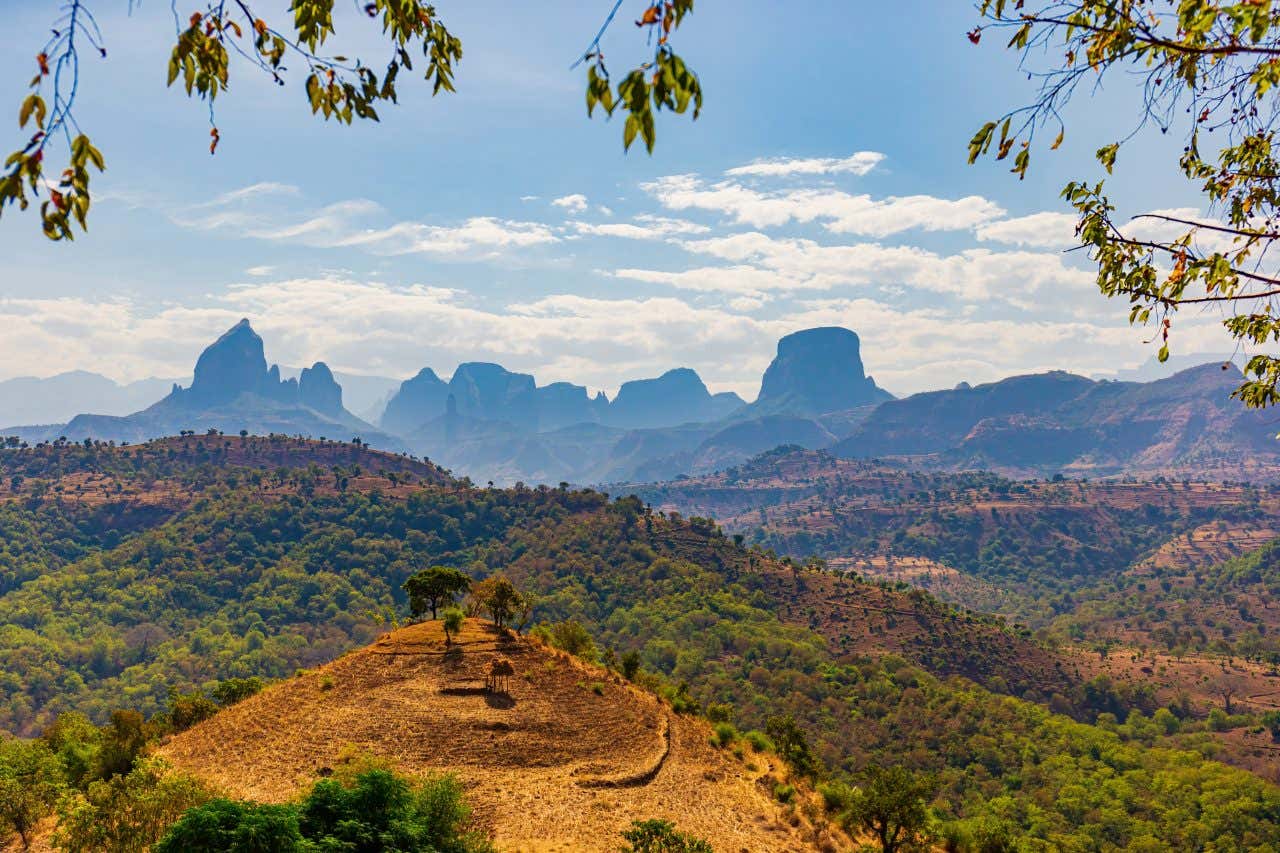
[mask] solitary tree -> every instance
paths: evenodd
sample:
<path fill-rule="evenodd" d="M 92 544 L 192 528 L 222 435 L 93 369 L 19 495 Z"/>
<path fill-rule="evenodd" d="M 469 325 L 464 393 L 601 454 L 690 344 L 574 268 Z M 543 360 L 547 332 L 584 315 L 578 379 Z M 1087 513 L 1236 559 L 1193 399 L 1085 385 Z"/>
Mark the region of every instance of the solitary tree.
<path fill-rule="evenodd" d="M 497 573 L 476 584 L 472 590 L 472 598 L 481 609 L 488 613 L 494 624 L 500 629 L 505 629 L 511 620 L 519 611 L 522 597 L 511 582 L 505 575 Z"/>
<path fill-rule="evenodd" d="M 852 828 L 860 827 L 874 834 L 885 853 L 914 849 L 926 842 L 929 819 L 926 803 L 934 794 L 936 785 L 930 777 L 916 775 L 901 767 L 884 768 L 874 765 L 865 770 L 865 784 L 854 792 L 846 819 Z"/>
<path fill-rule="evenodd" d="M 818 761 L 812 753 L 804 733 L 791 715 L 771 716 L 766 721 L 766 733 L 774 743 L 779 755 L 783 757 L 798 774 L 811 777 L 817 773 Z"/>
<path fill-rule="evenodd" d="M 443 566 L 433 566 L 413 575 L 403 584 L 403 588 L 409 596 L 410 609 L 413 617 L 419 617 L 429 609 L 432 621 L 437 618 L 438 607 L 453 604 L 457 597 L 470 589 L 472 581 L 467 575 L 457 569 Z"/>
<path fill-rule="evenodd" d="M 462 629 L 465 617 L 463 611 L 456 607 L 452 606 L 445 609 L 443 616 L 443 628 L 446 635 L 446 645 L 452 645 L 453 636 L 459 633 Z"/>
<path fill-rule="evenodd" d="M 983 125 L 969 143 L 970 163 L 984 155 L 1012 159 L 1014 173 L 1025 177 L 1038 132 L 1048 131 L 1055 150 L 1065 138 L 1063 109 L 1080 90 L 1087 93 L 1123 73 L 1137 102 L 1135 127 L 1121 128 L 1095 152 L 1101 168 L 1111 175 L 1134 131 L 1145 126 L 1179 134 L 1185 143 L 1175 168 L 1200 191 L 1208 216 L 1151 211 L 1122 221 L 1101 180 L 1071 181 L 1062 194 L 1079 215 L 1075 236 L 1097 264 L 1100 291 L 1128 302 L 1131 323 L 1156 326 L 1160 361 L 1168 358 L 1174 315 L 1184 305 L 1218 308 L 1228 333 L 1243 346 L 1280 342 L 1280 272 L 1270 255 L 1280 234 L 1280 161 L 1274 149 L 1280 112 L 1264 98 L 1280 81 L 1280 18 L 1270 0 L 981 0 L 982 24 L 968 34 L 978 44 L 989 30 L 1020 52 L 1025 72 L 1040 84 L 1035 100 Z M 1280 357 L 1258 353 L 1248 359 L 1244 380 L 1233 394 L 1250 407 L 1263 407 L 1280 402 Z"/>
<path fill-rule="evenodd" d="M 398 76 L 418 63 L 434 94 L 454 92 L 455 67 L 462 59 L 462 43 L 446 26 L 434 6 L 420 0 L 370 0 L 355 5 L 380 32 L 391 59 L 383 66 L 328 51 L 326 43 L 336 36 L 335 0 L 291 0 L 289 21 L 278 21 L 279 6 L 258 0 L 174 0 L 175 39 L 168 64 L 168 83 L 207 103 L 210 124 L 209 151 L 215 154 L 221 138 L 215 111 L 217 97 L 229 90 L 233 62 L 265 75 L 278 85 L 299 90 L 315 115 L 341 123 L 379 119 L 378 108 L 398 102 Z M 39 207 L 44 234 L 53 240 L 72 239 L 76 223 L 85 230 L 90 204 L 90 169 L 103 172 L 106 160 L 74 118 L 80 83 L 92 70 L 81 59 L 108 60 L 108 45 L 91 9 L 112 0 L 67 0 L 59 6 L 44 44 L 34 45 L 30 91 L 18 110 L 19 127 L 31 133 L 28 141 L 10 155 L 0 171 L 0 216 L 12 203 L 24 210 L 47 193 Z M 589 116 L 598 105 L 609 116 L 620 106 L 628 113 L 623 130 L 624 148 L 640 138 L 651 153 L 655 142 L 655 113 L 661 110 L 698 115 L 703 102 L 699 80 L 672 48 L 671 38 L 693 7 L 695 0 L 632 0 L 640 16 L 634 21 L 653 45 L 653 55 L 613 84 L 599 42 L 624 3 L 618 0 L 576 64 L 586 66 L 586 105 Z M 59 174 L 47 172 L 46 156 L 65 141 L 68 166 Z"/>

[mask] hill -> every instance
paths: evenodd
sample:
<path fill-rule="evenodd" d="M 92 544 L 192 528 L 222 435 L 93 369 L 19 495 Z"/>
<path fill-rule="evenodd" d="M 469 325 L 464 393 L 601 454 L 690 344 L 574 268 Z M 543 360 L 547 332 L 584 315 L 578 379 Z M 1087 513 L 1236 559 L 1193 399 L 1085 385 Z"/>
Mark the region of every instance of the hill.
<path fill-rule="evenodd" d="M 1229 396 L 1241 381 L 1238 367 L 1215 362 L 1184 370 L 1171 377 L 1148 383 L 1096 381 L 1059 371 L 1010 378 L 994 383 L 919 394 L 880 405 L 851 434 L 830 448 L 836 455 L 853 458 L 890 458 L 932 470 L 989 470 L 1013 477 L 1138 475 L 1202 479 L 1272 481 L 1280 479 L 1280 452 L 1272 419 L 1260 411 L 1246 409 Z"/>
<path fill-rule="evenodd" d="M 484 560 L 538 591 L 559 591 L 544 611 L 579 618 L 588 611 L 604 622 L 617 602 L 636 598 L 655 559 L 679 574 L 715 572 L 718 584 L 741 583 L 762 593 L 771 617 L 796 626 L 840 625 L 845 650 L 901 654 L 943 675 L 959 674 L 1024 696 L 1074 695 L 1079 685 L 1030 639 L 996 620 L 958 613 L 932 599 L 862 583 L 844 583 L 835 606 L 792 567 L 739 547 L 707 520 L 648 515 L 636 501 L 611 502 L 599 492 L 476 489 L 450 479 L 432 465 L 351 445 L 283 438 L 192 436 L 128 447 L 46 446 L 0 454 L 0 500 L 15 536 L 0 554 L 0 577 L 7 577 L 0 610 L 14 624 L 0 635 L 0 660 L 12 661 L 14 680 L 0 688 L 11 704 L 0 711 L 8 726 L 26 731 L 72 705 L 105 714 L 110 697 L 125 689 L 149 712 L 161 709 L 171 683 L 192 687 L 209 678 L 245 673 L 232 661 L 248 651 L 264 673 L 281 675 L 370 639 L 382 614 L 405 600 L 399 584 L 428 559 L 471 567 Z M 37 534 L 65 530 L 64 556 L 48 555 Z M 264 648 L 246 650 L 244 632 L 262 633 Z M 885 613 L 906 617 L 895 631 L 880 629 Z M 577 591 L 582 577 L 595 577 L 592 593 Z M 128 602 L 126 611 L 102 611 L 107 602 Z M 51 610 L 48 602 L 65 598 L 70 606 Z M 259 615 L 268 599 L 271 619 Z"/>
<path fill-rule="evenodd" d="M 401 771 L 418 774 L 453 770 L 464 780 L 477 823 L 504 851 L 617 850 L 621 831 L 637 820 L 659 817 L 711 842 L 716 850 L 813 850 L 818 844 L 812 825 L 773 797 L 773 787 L 790 775 L 775 756 L 750 752 L 741 759 L 710 745 L 711 725 L 673 712 L 665 704 L 616 675 L 526 639 L 500 636 L 489 626 L 470 620 L 454 646 L 447 649 L 438 623 L 423 623 L 400 629 L 328 665 L 287 680 L 174 737 L 160 752 L 176 766 L 238 797 L 280 802 L 300 794 L 316 776 L 341 763 L 355 748 L 391 760 Z M 516 669 L 507 693 L 487 693 L 485 683 L 490 664 L 502 657 Z"/>
<path fill-rule="evenodd" d="M 9 730 L 36 733 L 62 711 L 79 710 L 100 721 L 121 704 L 152 716 L 166 712 L 173 691 L 211 690 L 229 676 L 283 679 L 377 640 L 388 617 L 404 612 L 403 579 L 427 564 L 456 566 L 478 579 L 500 570 L 536 599 L 535 621 L 581 623 L 610 660 L 634 653 L 644 672 L 685 708 L 714 708 L 744 729 L 765 728 L 772 717 L 791 718 L 813 754 L 838 779 L 849 779 L 872 763 L 901 765 L 939 780 L 935 808 L 950 821 L 1001 821 L 1052 850 L 1160 838 L 1192 850 L 1227 831 L 1248 839 L 1273 836 L 1277 793 L 1255 777 L 1203 758 L 1217 749 L 1215 738 L 1258 725 L 1256 717 L 1235 715 L 1220 734 L 1192 708 L 1168 726 L 1142 676 L 1097 680 L 998 620 L 960 612 L 927 597 L 785 561 L 740 545 L 707 519 L 650 512 L 640 500 L 562 488 L 478 489 L 459 481 L 413 483 L 355 472 L 352 464 L 276 471 L 210 466 L 158 482 L 176 496 L 161 515 L 123 534 L 103 531 L 81 514 L 112 506 L 41 477 L 42 490 L 25 482 L 8 500 L 17 534 L 0 553 L 16 581 L 0 595 L 0 715 Z M 998 695 L 960 676 L 969 673 L 988 685 L 1100 723 L 1086 726 L 1024 699 Z M 66 547 L 46 556 L 37 537 L 41 529 L 65 530 Z M 135 452 L 135 448 L 56 448 L 70 459 Z M 1105 782 L 1122 772 L 1134 795 L 1119 799 Z M 1208 790 L 1243 806 L 1229 817 Z M 1191 812 L 1166 809 L 1166 802 L 1199 803 Z M 0 454 L 0 465 L 32 451 Z M 343 723 L 360 730 L 358 713 Z"/>
<path fill-rule="evenodd" d="M 918 471 L 883 462 L 842 459 L 825 452 L 782 448 L 719 474 L 630 488 L 655 507 L 713 517 L 748 541 L 798 557 L 819 556 L 842 568 L 893 581 L 907 580 L 963 606 L 1002 613 L 1038 627 L 1073 608 L 1084 586 L 1117 576 L 1144 555 L 1204 525 L 1243 524 L 1253 529 L 1280 524 L 1280 498 L 1273 489 L 1242 485 L 1162 481 L 1014 481 L 992 474 Z"/>

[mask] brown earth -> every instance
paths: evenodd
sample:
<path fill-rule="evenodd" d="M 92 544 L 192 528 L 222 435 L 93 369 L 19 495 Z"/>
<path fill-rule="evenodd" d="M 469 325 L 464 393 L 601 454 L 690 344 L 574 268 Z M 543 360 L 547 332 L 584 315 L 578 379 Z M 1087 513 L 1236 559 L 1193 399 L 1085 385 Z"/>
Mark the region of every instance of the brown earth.
<path fill-rule="evenodd" d="M 718 851 L 794 851 L 820 849 L 823 838 L 845 843 L 829 829 L 817 829 L 794 807 L 778 803 L 771 791 L 787 774 L 776 757 L 745 750 L 741 758 L 710 745 L 708 723 L 675 714 L 656 697 L 603 670 L 529 640 L 501 636 L 488 626 L 472 620 L 449 650 L 438 622 L 417 624 L 388 634 L 371 646 L 268 689 L 173 738 L 158 751 L 178 767 L 235 796 L 273 802 L 292 799 L 356 751 L 367 751 L 410 773 L 456 772 L 465 785 L 476 823 L 504 851 L 618 850 L 621 831 L 637 819 L 666 818 L 685 832 L 708 839 Z M 502 656 L 516 669 L 506 693 L 489 693 L 484 685 L 491 663 Z"/>

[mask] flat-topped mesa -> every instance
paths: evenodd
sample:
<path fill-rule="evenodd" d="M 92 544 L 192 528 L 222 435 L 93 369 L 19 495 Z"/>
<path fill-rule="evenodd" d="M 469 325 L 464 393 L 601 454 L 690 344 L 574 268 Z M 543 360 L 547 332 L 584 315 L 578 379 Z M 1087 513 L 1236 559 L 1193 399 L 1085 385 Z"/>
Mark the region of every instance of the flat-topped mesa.
<path fill-rule="evenodd" d="M 779 340 L 776 356 L 765 372 L 755 408 L 765 411 L 785 411 L 802 414 L 817 414 L 847 410 L 892 399 L 892 395 L 876 386 L 873 378 L 866 375 L 860 353 L 860 340 L 855 332 L 841 327 L 819 327 L 790 334 Z"/>

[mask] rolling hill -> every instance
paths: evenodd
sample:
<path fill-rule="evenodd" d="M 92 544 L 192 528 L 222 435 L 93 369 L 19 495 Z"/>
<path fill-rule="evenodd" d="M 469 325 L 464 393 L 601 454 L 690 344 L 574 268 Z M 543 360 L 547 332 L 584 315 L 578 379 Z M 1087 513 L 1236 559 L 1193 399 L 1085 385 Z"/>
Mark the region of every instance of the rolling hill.
<path fill-rule="evenodd" d="M 438 623 L 422 623 L 395 631 L 323 667 L 284 681 L 171 739 L 159 752 L 177 767 L 237 797 L 268 801 L 288 801 L 357 750 L 389 759 L 407 773 L 456 772 L 465 783 L 478 826 L 504 851 L 616 851 L 622 830 L 635 820 L 662 818 L 724 850 L 812 851 L 822 843 L 848 845 L 838 828 L 815 829 L 797 808 L 785 806 L 773 796 L 773 788 L 791 776 L 776 756 L 748 751 L 741 759 L 708 743 L 712 733 L 709 723 L 675 713 L 655 697 L 614 674 L 527 639 L 501 636 L 487 624 L 471 621 L 448 649 Z M 516 669 L 507 692 L 489 693 L 484 686 L 490 664 L 501 657 Z"/>
<path fill-rule="evenodd" d="M 1071 611 L 1083 590 L 1092 583 L 1117 577 L 1144 555 L 1202 526 L 1222 523 L 1269 529 L 1280 521 L 1280 498 L 1273 488 L 1185 481 L 1014 481 L 989 473 L 921 471 L 896 463 L 841 458 L 822 451 L 782 448 L 715 475 L 628 488 L 656 507 L 715 518 L 748 541 L 798 557 L 819 556 L 836 567 L 892 581 L 908 581 L 956 603 L 978 610 L 999 612 L 1040 628 L 1055 616 Z"/>
<path fill-rule="evenodd" d="M 2 452 L 1 507 L 14 534 L 0 551 L 0 568 L 14 577 L 0 599 L 0 718 L 10 731 L 35 734 L 62 712 L 76 710 L 102 722 L 121 704 L 153 717 L 166 713 L 174 694 L 213 690 L 222 679 L 255 676 L 280 681 L 284 706 L 312 701 L 291 686 L 322 690 L 330 677 L 335 726 L 365 738 L 380 705 L 342 706 L 344 685 L 380 687 L 360 674 L 412 664 L 412 656 L 345 654 L 379 640 L 387 619 L 404 612 L 403 579 L 427 564 L 455 565 L 477 579 L 501 570 L 535 599 L 534 621 L 581 624 L 610 661 L 634 654 L 644 679 L 684 710 L 712 709 L 748 730 L 788 717 L 832 778 L 849 780 L 871 764 L 895 764 L 938 780 L 935 808 L 949 823 L 996 821 L 1050 849 L 1098 847 L 1107 838 L 1138 842 L 1154 837 L 1194 850 L 1227 831 L 1254 840 L 1273 836 L 1280 794 L 1257 777 L 1206 759 L 1221 738 L 1257 724 L 1246 715 L 1219 734 L 1192 708 L 1166 729 L 1145 674 L 1099 676 L 999 620 L 957 610 L 921 593 L 829 573 L 738 544 L 709 519 L 649 511 L 641 500 L 566 488 L 478 489 L 412 459 L 329 443 L 201 435 L 126 447 L 63 445 Z M 306 755 L 313 732 L 292 723 L 303 748 L 278 744 L 301 772 L 329 765 Z M 618 696 L 616 681 L 583 673 L 589 695 Z M 137 520 L 128 530 L 102 530 L 93 520 L 129 512 Z M 624 773 L 629 761 L 606 750 L 599 773 Z M 220 461 L 258 453 L 273 461 L 258 469 Z M 1105 782 L 1121 772 L 1135 795 L 1119 799 Z M 569 765 L 583 762 L 565 736 L 556 735 Z M 223 714 L 252 733 L 261 720 L 237 717 L 235 707 Z M 1222 791 L 1241 808 L 1227 813 L 1208 791 Z M 251 736 L 228 731 L 211 741 L 247 744 Z M 294 674 L 338 660 L 315 681 Z M 406 737 L 399 755 L 425 754 L 415 739 Z M 512 692 L 532 712 L 540 706 L 521 686 Z M 66 542 L 45 542 L 42 530 L 60 531 Z M 1192 810 L 1166 808 L 1168 802 L 1197 803 Z M 397 688 L 377 694 L 394 706 Z"/>

